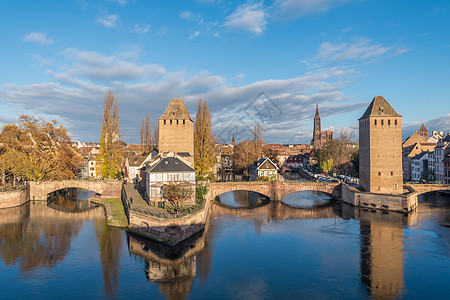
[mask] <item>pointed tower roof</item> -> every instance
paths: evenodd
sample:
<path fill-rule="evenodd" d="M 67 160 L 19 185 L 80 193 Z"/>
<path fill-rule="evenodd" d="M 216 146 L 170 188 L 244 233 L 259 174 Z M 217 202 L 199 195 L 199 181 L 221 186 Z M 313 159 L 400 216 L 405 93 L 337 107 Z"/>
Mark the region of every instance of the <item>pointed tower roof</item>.
<path fill-rule="evenodd" d="M 406 139 L 404 143 L 403 141 L 402 147 L 407 147 L 412 145 L 416 143 L 425 143 L 426 141 L 425 139 L 416 132 L 414 132 L 411 136 Z"/>
<path fill-rule="evenodd" d="M 360 119 L 377 116 L 378 117 L 401 117 L 392 107 L 383 96 L 376 96 L 372 101 L 361 118 Z"/>
<path fill-rule="evenodd" d="M 161 117 L 159 118 L 168 120 L 173 119 L 188 119 L 192 121 L 186 106 L 182 98 L 172 98 L 165 111 Z"/>
<path fill-rule="evenodd" d="M 315 118 L 320 118 L 318 107 L 318 104 L 316 104 L 316 107 Z"/>
<path fill-rule="evenodd" d="M 428 131 L 425 126 L 423 123 L 419 130 L 419 132 L 423 132 L 428 133 Z"/>

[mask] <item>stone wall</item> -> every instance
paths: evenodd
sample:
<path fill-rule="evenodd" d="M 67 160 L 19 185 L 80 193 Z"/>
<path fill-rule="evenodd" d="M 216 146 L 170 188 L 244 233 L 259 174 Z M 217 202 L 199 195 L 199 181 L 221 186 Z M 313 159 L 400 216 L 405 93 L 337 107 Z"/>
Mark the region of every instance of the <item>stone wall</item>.
<path fill-rule="evenodd" d="M 194 140 L 193 121 L 189 119 L 181 120 L 173 120 L 159 119 L 159 137 L 158 141 L 159 153 L 171 152 L 174 153 L 180 153 L 184 152 L 190 153 L 191 157 L 187 158 L 191 163 L 191 159 L 193 164 L 194 148 Z"/>
<path fill-rule="evenodd" d="M 357 188 L 350 187 L 346 184 L 341 184 L 342 201 L 343 201 L 354 206 L 361 207 L 394 211 L 405 212 L 409 212 L 415 209 L 418 205 L 417 197 L 418 193 L 414 192 L 402 195 L 382 194 L 378 194 L 366 192 L 362 192 L 356 189 Z"/>
<path fill-rule="evenodd" d="M 29 201 L 29 194 L 30 190 L 28 185 L 27 187 L 21 190 L 4 192 L 0 192 L 0 209 L 4 208 L 8 208 L 20 206 L 24 204 Z"/>
<path fill-rule="evenodd" d="M 206 200 L 204 208 L 197 212 L 180 218 L 170 219 L 163 219 L 147 215 L 129 211 L 129 231 L 138 235 L 171 245 L 174 245 L 196 234 L 205 229 L 206 220 L 210 206 L 210 201 Z"/>

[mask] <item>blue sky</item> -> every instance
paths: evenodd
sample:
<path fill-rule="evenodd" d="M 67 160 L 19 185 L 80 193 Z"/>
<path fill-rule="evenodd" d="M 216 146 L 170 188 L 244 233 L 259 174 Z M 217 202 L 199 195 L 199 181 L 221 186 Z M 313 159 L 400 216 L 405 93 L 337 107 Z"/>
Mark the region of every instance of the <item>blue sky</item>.
<path fill-rule="evenodd" d="M 163 112 L 171 98 L 184 98 L 193 118 L 198 98 L 206 100 L 212 112 L 214 131 L 225 142 L 234 131 L 239 140 L 250 136 L 253 125 L 260 123 L 266 142 L 310 143 L 315 105 L 319 104 L 323 129 L 341 130 L 348 129 L 356 131 L 357 121 L 372 98 L 382 94 L 403 117 L 404 137 L 409 135 L 423 123 L 431 130 L 450 130 L 450 1 L 300 0 L 242 1 L 199 0 L 187 1 L 101 0 L 62 0 L 58 1 L 0 1 L 0 31 L 2 39 L 0 50 L 0 125 L 15 122 L 20 114 L 25 113 L 49 119 L 55 118 L 66 126 L 75 140 L 90 141 L 99 140 L 103 97 L 107 89 L 111 89 L 119 99 L 121 129 L 125 142 L 138 142 L 141 121 L 147 112 L 154 122 Z"/>

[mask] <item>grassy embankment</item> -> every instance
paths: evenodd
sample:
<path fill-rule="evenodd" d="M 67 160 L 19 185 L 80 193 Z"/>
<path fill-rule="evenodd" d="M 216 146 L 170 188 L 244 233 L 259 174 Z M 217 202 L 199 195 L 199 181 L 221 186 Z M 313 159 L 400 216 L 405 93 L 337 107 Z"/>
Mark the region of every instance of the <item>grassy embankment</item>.
<path fill-rule="evenodd" d="M 113 198 L 103 199 L 99 197 L 91 197 L 91 202 L 95 203 L 104 207 L 105 209 L 107 225 L 115 227 L 128 227 L 128 221 L 124 209 L 123 204 L 120 198 Z"/>

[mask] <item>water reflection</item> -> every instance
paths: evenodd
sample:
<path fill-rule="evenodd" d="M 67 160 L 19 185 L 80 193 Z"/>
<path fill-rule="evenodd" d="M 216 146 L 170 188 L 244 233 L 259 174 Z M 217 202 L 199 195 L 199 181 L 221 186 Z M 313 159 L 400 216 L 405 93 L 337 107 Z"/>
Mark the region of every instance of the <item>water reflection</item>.
<path fill-rule="evenodd" d="M 122 231 L 119 229 L 111 228 L 102 220 L 96 220 L 95 229 L 100 252 L 100 256 L 102 269 L 102 273 L 104 285 L 104 291 L 106 295 L 112 295 L 116 294 L 119 284 L 120 257 L 122 249 Z"/>
<path fill-rule="evenodd" d="M 230 207 L 243 208 L 252 208 L 263 205 L 269 203 L 269 198 L 261 194 L 250 191 L 235 191 L 231 192 L 227 192 L 222 194 L 218 197 L 219 202 L 225 205 Z"/>
<path fill-rule="evenodd" d="M 329 194 L 324 193 L 319 191 L 301 191 L 286 195 L 282 200 L 282 203 L 295 208 L 311 209 L 325 207 L 330 206 L 332 201 L 334 201 Z"/>
<path fill-rule="evenodd" d="M 187 297 L 191 290 L 194 279 L 197 275 L 204 281 L 207 281 L 211 266 L 211 255 L 205 242 L 205 238 L 206 234 L 202 232 L 174 246 L 170 246 L 149 240 L 141 238 L 130 233 L 128 235 L 128 246 L 129 252 L 139 259 L 144 259 L 145 263 L 145 272 L 147 280 L 157 284 L 162 294 L 168 299 L 183 299 Z M 198 274 L 197 273 L 197 264 L 198 266 Z"/>
<path fill-rule="evenodd" d="M 70 188 L 66 189 L 60 190 L 54 192 L 48 196 L 47 202 L 48 206 L 56 210 L 70 212 L 83 212 L 97 207 L 97 205 L 90 202 L 90 198 L 97 193 L 91 191 L 87 191 L 83 189 L 77 188 Z"/>
<path fill-rule="evenodd" d="M 73 219 L 67 220 L 59 212 L 51 210 L 41 203 L 28 203 L 19 207 L 0 210 L 0 255 L 5 265 L 14 265 L 19 264 L 19 268 L 21 272 L 29 272 L 41 267 L 53 268 L 60 262 L 64 260 L 71 248 L 71 240 L 78 235 L 82 225 L 83 215 L 76 222 Z"/>
<path fill-rule="evenodd" d="M 437 193 L 421 195 L 418 211 L 408 215 L 369 209 L 359 209 L 343 203 L 320 198 L 318 204 L 298 208 L 276 202 L 255 206 L 255 197 L 238 191 L 232 200 L 243 207 L 234 207 L 213 203 L 204 233 L 171 247 L 128 234 L 125 245 L 124 231 L 108 227 L 105 222 L 103 208 L 95 208 L 76 213 L 49 208 L 43 203 L 30 203 L 17 208 L 0 210 L 0 260 L 4 266 L 0 273 L 0 280 L 12 279 L 19 272 L 20 284 L 24 283 L 28 289 L 8 288 L 6 295 L 26 298 L 25 290 L 38 295 L 44 289 L 52 292 L 70 289 L 78 291 L 82 295 L 104 295 L 122 298 L 140 298 L 157 294 L 169 299 L 198 298 L 242 298 L 255 296 L 259 298 L 293 298 L 303 296 L 307 298 L 367 298 L 382 299 L 405 298 L 442 298 L 448 291 L 447 279 L 450 274 L 450 246 L 449 217 L 450 197 Z M 36 285 L 31 275 L 40 275 L 46 279 Z M 77 279 L 67 278 L 61 283 L 60 273 L 75 275 Z M 292 199 L 294 204 L 306 201 L 301 194 L 298 199 Z M 132 260 L 122 251 L 126 246 Z M 88 288 L 79 284 L 93 281 Z M 85 257 L 93 257 L 94 263 L 90 260 L 85 261 Z M 74 243 L 84 233 L 83 239 Z M 100 291 L 92 292 L 98 286 Z M 83 250 L 80 245 L 89 247 Z"/>

